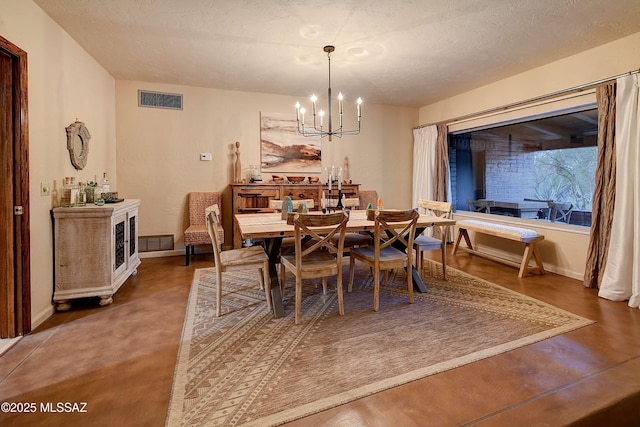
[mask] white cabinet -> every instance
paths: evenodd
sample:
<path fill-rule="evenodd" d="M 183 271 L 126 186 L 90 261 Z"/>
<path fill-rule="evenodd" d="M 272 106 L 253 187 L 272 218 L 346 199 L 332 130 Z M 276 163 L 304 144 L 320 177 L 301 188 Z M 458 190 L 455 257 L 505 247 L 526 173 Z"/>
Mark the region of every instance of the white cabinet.
<path fill-rule="evenodd" d="M 54 274 L 55 278 L 53 300 L 57 305 L 57 310 L 66 312 L 70 307 L 70 299 L 96 296 L 100 298 L 100 306 L 109 305 L 113 300 L 113 296 L 129 277 L 136 274 L 140 261 L 138 253 L 138 208 L 140 200 L 128 199 L 121 202 L 102 206 L 89 205 L 82 207 L 54 208 L 52 212 L 54 240 Z"/>

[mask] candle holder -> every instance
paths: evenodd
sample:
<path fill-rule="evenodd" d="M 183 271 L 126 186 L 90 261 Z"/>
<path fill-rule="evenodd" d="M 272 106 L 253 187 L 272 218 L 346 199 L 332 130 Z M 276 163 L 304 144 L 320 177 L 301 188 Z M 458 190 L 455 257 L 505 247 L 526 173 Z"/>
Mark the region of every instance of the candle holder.
<path fill-rule="evenodd" d="M 323 209 L 323 213 L 331 212 L 335 212 L 339 211 L 344 210 L 344 207 L 342 201 L 343 194 L 341 189 L 337 189 L 337 201 L 334 205 L 331 201 L 336 199 L 332 196 L 335 190 L 329 190 L 328 192 L 329 196 L 326 200 L 326 205 Z"/>

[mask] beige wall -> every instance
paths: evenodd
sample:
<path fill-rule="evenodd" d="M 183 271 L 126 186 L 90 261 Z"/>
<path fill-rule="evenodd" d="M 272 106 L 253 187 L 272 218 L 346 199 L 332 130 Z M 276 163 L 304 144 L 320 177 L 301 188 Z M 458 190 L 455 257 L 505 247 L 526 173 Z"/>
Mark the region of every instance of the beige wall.
<path fill-rule="evenodd" d="M 632 71 L 640 69 L 640 32 L 628 37 L 494 83 L 442 101 L 421 108 L 419 114 L 420 123 L 450 122 L 454 118 L 553 93 Z M 541 247 L 543 260 L 547 269 L 567 276 L 582 279 L 586 260 L 586 253 L 589 241 L 589 232 L 587 228 L 574 227 L 560 228 L 556 225 L 544 225 L 531 221 L 497 216 L 493 215 L 491 219 L 501 223 L 515 223 L 535 229 L 546 235 Z M 504 247 L 501 242 L 484 240 L 486 247 L 483 249 L 514 259 L 514 252 Z M 562 107 L 595 101 L 592 94 L 569 99 L 562 102 Z M 504 120 L 507 115 L 495 115 L 483 122 L 495 123 Z M 559 106 L 546 105 L 537 109 L 555 109 Z M 462 219 L 470 214 L 462 213 L 456 217 Z M 455 124 L 457 129 L 465 129 L 461 124 Z M 521 117 L 526 116 L 532 112 L 522 112 Z"/>
<path fill-rule="evenodd" d="M 108 73 L 35 4 L 27 0 L 0 0 L 0 35 L 27 52 L 28 68 L 29 172 L 30 178 L 31 269 L 32 323 L 34 328 L 53 313 L 52 297 L 53 283 L 53 251 L 50 212 L 52 199 L 40 195 L 40 182 L 58 183 L 66 176 L 74 176 L 83 182 L 106 170 L 115 178 L 115 81 Z M 85 123 L 91 133 L 90 150 L 87 165 L 83 171 L 76 171 L 71 164 L 66 146 L 65 128 L 77 118 Z"/>
<path fill-rule="evenodd" d="M 294 113 L 295 97 L 130 81 L 116 81 L 116 91 L 118 191 L 121 196 L 142 199 L 140 210 L 140 235 L 174 234 L 177 252 L 184 248 L 182 234 L 187 225 L 187 194 L 192 191 L 224 191 L 223 210 L 225 228 L 229 237 L 231 228 L 231 201 L 229 185 L 233 177 L 235 141 L 239 141 L 243 168 L 260 164 L 260 112 Z M 342 166 L 345 156 L 349 157 L 351 179 L 365 189 L 377 189 L 388 206 L 411 207 L 411 196 L 413 127 L 417 125 L 418 109 L 404 108 L 365 104 L 363 108 L 362 134 L 322 142 L 323 167 L 333 165 Z M 137 93 L 139 89 L 183 94 L 184 105 L 182 111 L 137 107 Z M 199 153 L 212 153 L 212 161 L 199 161 Z M 264 180 L 270 179 L 270 174 L 264 173 Z M 231 245 L 230 237 L 224 244 Z"/>

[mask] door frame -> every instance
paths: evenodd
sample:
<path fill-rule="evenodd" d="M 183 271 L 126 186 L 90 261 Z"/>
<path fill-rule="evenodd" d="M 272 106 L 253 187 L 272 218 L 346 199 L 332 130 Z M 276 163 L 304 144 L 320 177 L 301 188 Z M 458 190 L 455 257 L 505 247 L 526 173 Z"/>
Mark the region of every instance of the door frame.
<path fill-rule="evenodd" d="M 1 221 L 0 226 L 13 231 L 14 248 L 13 253 L 13 283 L 0 285 L 8 287 L 0 293 L 6 295 L 7 302 L 2 300 L 5 312 L 0 313 L 3 323 L 9 338 L 27 334 L 31 332 L 30 220 L 29 196 L 28 115 L 28 82 L 27 53 L 12 43 L 0 36 L 0 51 L 9 56 L 11 63 L 11 94 L 6 98 L 11 100 L 11 117 L 7 118 L 6 126 L 10 129 L 13 159 L 13 163 L 9 177 L 3 184 L 1 190 L 13 195 L 13 207 L 22 207 L 22 214 L 9 215 Z"/>

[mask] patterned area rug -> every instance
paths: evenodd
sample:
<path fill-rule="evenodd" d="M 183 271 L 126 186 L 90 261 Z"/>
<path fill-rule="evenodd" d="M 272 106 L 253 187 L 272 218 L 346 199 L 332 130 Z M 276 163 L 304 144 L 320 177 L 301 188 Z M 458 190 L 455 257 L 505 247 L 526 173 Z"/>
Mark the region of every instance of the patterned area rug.
<path fill-rule="evenodd" d="M 415 304 L 408 304 L 405 272 L 399 272 L 389 285 L 381 287 L 380 312 L 373 312 L 373 284 L 367 268 L 361 267 L 356 271 L 357 280 L 352 293 L 345 292 L 345 316 L 339 316 L 335 291 L 323 296 L 321 283 L 304 282 L 301 325 L 293 325 L 293 277 L 288 275 L 284 302 L 285 317 L 276 320 L 267 310 L 257 273 L 223 273 L 223 316 L 215 318 L 215 272 L 214 268 L 197 270 L 193 281 L 177 364 L 167 422 L 167 426 L 276 425 L 312 414 L 383 390 L 551 337 L 594 322 L 451 268 L 447 269 L 448 281 L 441 280 L 441 269 L 437 263 L 425 261 L 424 279 L 430 291 L 425 294 L 415 293 Z M 348 260 L 344 261 L 345 283 L 348 273 Z"/>

